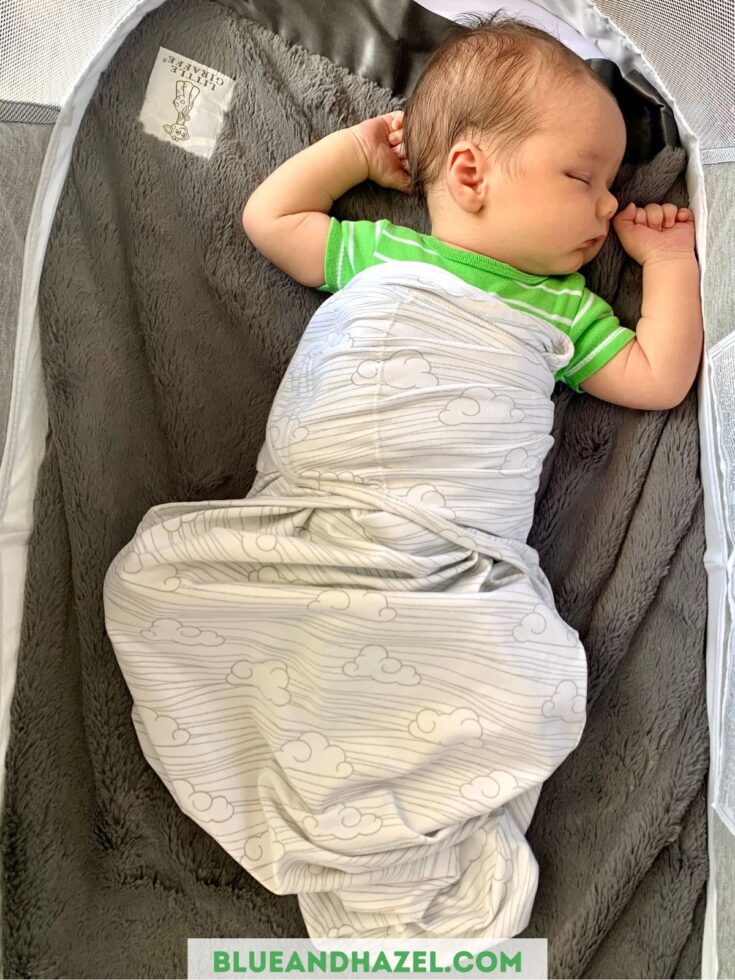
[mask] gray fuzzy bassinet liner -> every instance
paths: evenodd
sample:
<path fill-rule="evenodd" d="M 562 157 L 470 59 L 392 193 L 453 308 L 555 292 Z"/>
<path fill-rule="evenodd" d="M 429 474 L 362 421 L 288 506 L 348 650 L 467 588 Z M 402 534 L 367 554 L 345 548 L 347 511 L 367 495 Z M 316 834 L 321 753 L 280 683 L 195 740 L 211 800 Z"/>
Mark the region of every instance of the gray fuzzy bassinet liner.
<path fill-rule="evenodd" d="M 335 129 L 401 106 L 446 23 L 412 3 L 377 0 L 325 9 L 323 3 L 172 1 L 148 16 L 117 52 L 84 116 L 51 234 L 41 285 L 39 326 L 51 424 L 35 500 L 16 691 L 12 708 L 2 832 L 5 977 L 125 977 L 186 976 L 186 937 L 305 937 L 297 899 L 269 893 L 181 811 L 143 758 L 130 717 L 131 700 L 103 627 L 102 583 L 107 568 L 149 507 L 163 501 L 244 498 L 252 483 L 270 404 L 303 329 L 325 296 L 292 281 L 255 251 L 242 230 L 239 214 L 250 191 L 285 158 Z M 707 873 L 706 786 L 708 755 L 704 645 L 707 600 L 696 390 L 675 411 L 647 412 L 615 407 L 557 384 L 553 448 L 546 459 L 529 543 L 537 548 L 563 618 L 579 631 L 589 658 L 588 722 L 581 743 L 545 785 L 527 836 L 541 868 L 537 899 L 525 937 L 548 937 L 549 977 L 699 977 Z M 235 78 L 234 96 L 213 156 L 208 161 L 143 133 L 137 118 L 160 45 Z M 670 120 L 653 99 L 653 111 L 631 128 L 639 160 L 624 164 L 616 184 L 619 200 L 686 202 L 684 150 L 672 144 Z M 613 303 L 623 323 L 635 327 L 641 306 L 641 272 L 612 236 L 586 273 L 589 286 Z M 428 232 L 426 216 L 415 201 L 367 182 L 338 200 L 332 212 L 341 218 L 381 217 Z M 613 72 L 621 97 L 635 97 Z"/>

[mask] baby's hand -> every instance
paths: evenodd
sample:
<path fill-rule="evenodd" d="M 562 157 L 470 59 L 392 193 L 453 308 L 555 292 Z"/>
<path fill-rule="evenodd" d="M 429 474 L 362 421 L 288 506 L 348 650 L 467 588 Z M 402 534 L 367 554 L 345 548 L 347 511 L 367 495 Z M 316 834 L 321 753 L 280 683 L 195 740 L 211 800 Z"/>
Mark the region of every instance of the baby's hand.
<path fill-rule="evenodd" d="M 631 202 L 614 216 L 612 220 L 613 226 L 624 249 L 629 255 L 642 265 L 653 257 L 657 259 L 670 256 L 694 255 L 695 249 L 694 216 L 688 208 L 680 208 L 671 203 L 657 204 L 648 204 L 642 209 Z"/>
<path fill-rule="evenodd" d="M 395 111 L 366 120 L 350 129 L 364 153 L 368 163 L 369 178 L 381 186 L 407 192 L 410 182 L 402 139 L 404 111 Z"/>

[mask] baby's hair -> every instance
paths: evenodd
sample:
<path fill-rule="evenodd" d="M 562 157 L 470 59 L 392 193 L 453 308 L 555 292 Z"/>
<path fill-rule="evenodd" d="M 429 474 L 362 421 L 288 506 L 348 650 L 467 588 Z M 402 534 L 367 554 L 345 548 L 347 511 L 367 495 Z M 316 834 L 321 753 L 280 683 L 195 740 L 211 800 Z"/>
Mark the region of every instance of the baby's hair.
<path fill-rule="evenodd" d="M 501 8 L 489 16 L 471 13 L 463 16 L 450 30 L 450 34 L 432 55 L 405 107 L 403 140 L 410 173 L 410 192 L 426 205 L 428 189 L 441 178 L 448 152 L 456 141 L 464 137 L 479 141 L 490 139 L 501 169 L 506 174 L 515 173 L 514 162 L 522 143 L 543 129 L 547 104 L 544 95 L 565 82 L 590 80 L 609 90 L 582 58 L 549 33 L 510 15 Z"/>

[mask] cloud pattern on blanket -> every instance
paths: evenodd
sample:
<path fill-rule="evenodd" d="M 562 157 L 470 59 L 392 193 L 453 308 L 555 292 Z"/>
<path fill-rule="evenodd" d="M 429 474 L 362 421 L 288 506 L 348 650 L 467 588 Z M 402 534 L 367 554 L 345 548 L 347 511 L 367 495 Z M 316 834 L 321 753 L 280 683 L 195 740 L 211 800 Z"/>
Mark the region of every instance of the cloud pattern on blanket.
<path fill-rule="evenodd" d="M 525 836 L 543 783 L 579 743 L 586 719 L 586 654 L 577 634 L 559 615 L 536 553 L 526 542 L 540 470 L 551 440 L 553 374 L 573 355 L 570 338 L 548 323 L 506 305 L 441 269 L 428 281 L 424 265 L 387 263 L 364 271 L 322 305 L 306 329 L 274 400 L 253 488 L 244 500 L 171 503 L 152 507 L 107 572 L 104 595 L 107 629 L 134 702 L 132 717 L 142 750 L 180 807 L 261 883 L 278 894 L 296 893 L 311 937 L 513 937 L 528 925 L 538 882 L 538 867 Z"/>

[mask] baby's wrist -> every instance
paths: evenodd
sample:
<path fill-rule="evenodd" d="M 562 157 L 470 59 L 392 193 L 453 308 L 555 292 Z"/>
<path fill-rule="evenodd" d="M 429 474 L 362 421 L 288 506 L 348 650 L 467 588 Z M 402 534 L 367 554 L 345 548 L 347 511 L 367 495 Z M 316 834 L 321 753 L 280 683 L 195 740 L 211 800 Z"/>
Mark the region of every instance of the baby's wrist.
<path fill-rule="evenodd" d="M 371 170 L 370 157 L 367 143 L 360 129 L 360 124 L 355 124 L 344 131 L 349 133 L 353 144 L 356 159 L 361 170 L 364 174 L 358 182 L 370 179 Z"/>
<path fill-rule="evenodd" d="M 650 267 L 657 264 L 665 262 L 693 262 L 698 265 L 696 253 L 690 250 L 684 251 L 671 251 L 655 252 L 646 257 L 641 264 L 644 267 Z"/>
<path fill-rule="evenodd" d="M 322 193 L 327 192 L 332 199 L 327 208 L 320 207 L 310 209 L 328 211 L 334 201 L 355 186 L 368 179 L 368 167 L 365 157 L 352 131 L 352 126 L 333 131 L 304 152 L 309 154 L 307 176 L 315 181 Z"/>

